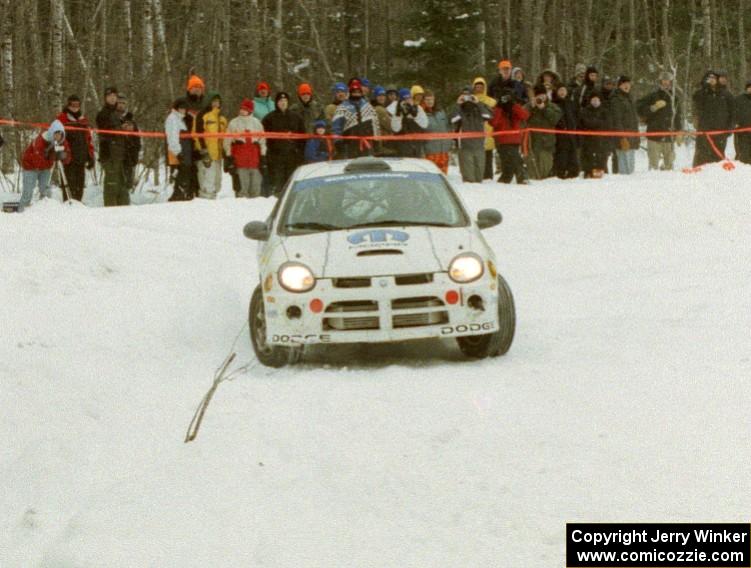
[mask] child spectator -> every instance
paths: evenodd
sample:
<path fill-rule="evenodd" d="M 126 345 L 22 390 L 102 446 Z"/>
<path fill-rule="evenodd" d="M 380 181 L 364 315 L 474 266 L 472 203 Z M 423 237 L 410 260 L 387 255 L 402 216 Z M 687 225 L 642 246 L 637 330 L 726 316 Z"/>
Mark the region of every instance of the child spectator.
<path fill-rule="evenodd" d="M 332 148 L 330 139 L 312 138 L 306 141 L 304 156 L 305 156 L 305 163 L 312 163 L 326 161 L 331 158 Z M 314 124 L 314 133 L 318 136 L 322 136 L 326 134 L 326 120 L 317 120 Z"/>

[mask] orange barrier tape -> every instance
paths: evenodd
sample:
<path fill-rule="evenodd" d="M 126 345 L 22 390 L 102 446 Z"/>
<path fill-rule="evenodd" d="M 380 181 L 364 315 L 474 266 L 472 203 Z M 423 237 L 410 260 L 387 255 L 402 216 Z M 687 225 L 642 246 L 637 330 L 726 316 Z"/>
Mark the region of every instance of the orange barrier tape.
<path fill-rule="evenodd" d="M 525 139 L 531 133 L 610 137 L 647 137 L 707 136 L 711 140 L 711 136 L 738 133 L 751 133 L 751 127 L 746 127 L 727 130 L 705 131 L 672 131 L 650 132 L 615 131 L 589 131 L 550 129 L 533 127 L 514 130 L 495 131 L 491 134 L 482 132 L 415 133 L 407 135 L 351 136 L 327 135 L 318 135 L 299 133 L 268 132 L 218 133 L 183 133 L 180 138 L 259 138 L 293 140 L 321 139 L 340 140 L 357 140 L 363 143 L 369 141 L 391 141 L 481 138 L 522 134 L 524 144 L 529 144 Z M 66 130 L 77 131 L 87 131 L 100 134 L 119 136 L 133 136 L 145 138 L 163 138 L 167 136 L 162 132 L 109 130 L 79 127 L 66 127 Z M 36 123 L 4 119 L 0 119 L 0 124 L 20 128 L 34 128 L 45 129 L 49 127 L 49 123 Z"/>

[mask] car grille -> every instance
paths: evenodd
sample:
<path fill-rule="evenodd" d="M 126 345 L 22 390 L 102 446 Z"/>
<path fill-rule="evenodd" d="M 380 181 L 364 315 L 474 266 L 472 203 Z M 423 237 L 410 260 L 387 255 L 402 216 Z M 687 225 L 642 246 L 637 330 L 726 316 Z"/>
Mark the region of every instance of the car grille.
<path fill-rule="evenodd" d="M 332 285 L 336 288 L 363 288 L 372 286 L 372 277 L 347 277 L 345 278 L 332 278 Z M 434 279 L 433 273 L 416 273 L 418 274 L 399 275 L 394 277 L 395 285 L 416 285 L 432 283 Z"/>
<path fill-rule="evenodd" d="M 341 330 L 345 331 L 354 330 L 359 330 L 380 329 L 378 314 L 370 316 L 362 312 L 378 312 L 378 302 L 362 300 L 364 301 L 344 301 L 331 303 L 326 309 L 327 316 L 323 320 L 323 330 Z"/>
<path fill-rule="evenodd" d="M 445 324 L 449 322 L 448 311 L 437 309 L 446 306 L 440 298 L 427 296 L 425 297 L 403 298 L 392 301 L 392 309 L 394 313 L 392 320 L 392 328 L 420 327 L 424 326 Z M 410 310 L 410 313 L 404 314 L 396 313 L 401 310 Z M 413 311 L 423 309 L 427 311 L 416 311 Z"/>
<path fill-rule="evenodd" d="M 395 283 L 398 285 L 411 285 L 433 283 L 433 273 L 422 273 L 420 274 L 416 274 L 397 276 L 395 278 Z"/>
<path fill-rule="evenodd" d="M 350 278 L 333 278 L 332 281 L 334 287 L 339 288 L 352 288 L 371 287 L 371 278 L 367 277 L 352 277 Z"/>

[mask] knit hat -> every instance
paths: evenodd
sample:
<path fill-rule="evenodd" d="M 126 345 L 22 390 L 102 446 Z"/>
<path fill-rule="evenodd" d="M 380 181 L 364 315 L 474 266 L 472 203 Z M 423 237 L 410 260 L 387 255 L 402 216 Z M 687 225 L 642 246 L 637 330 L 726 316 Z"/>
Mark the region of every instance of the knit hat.
<path fill-rule="evenodd" d="M 498 67 L 500 69 L 507 68 L 511 69 L 512 68 L 512 64 L 510 60 L 505 59 L 500 61 L 499 60 Z"/>
<path fill-rule="evenodd" d="M 517 72 L 522 72 L 522 73 L 524 77 L 524 72 L 522 68 L 520 67 L 516 67 L 512 69 L 512 73 L 511 76 L 513 77 L 515 76 Z"/>
<path fill-rule="evenodd" d="M 240 108 L 241 110 L 245 110 L 250 114 L 252 114 L 254 110 L 254 101 L 250 99 L 246 98 L 244 98 L 241 103 Z"/>
<path fill-rule="evenodd" d="M 369 88 L 371 87 L 371 83 L 367 78 L 363 77 L 361 79 L 360 77 L 360 82 L 363 87 L 367 87 Z"/>
<path fill-rule="evenodd" d="M 665 71 L 659 73 L 658 80 L 661 81 L 665 81 L 663 80 L 671 81 L 673 80 L 673 76 L 671 72 Z"/>
<path fill-rule="evenodd" d="M 348 89 L 350 92 L 355 91 L 362 91 L 362 86 L 361 81 L 357 78 L 353 78 L 349 80 Z"/>
<path fill-rule="evenodd" d="M 118 90 L 117 87 L 113 86 L 108 86 L 104 91 L 104 95 L 105 97 L 110 95 L 111 94 L 118 94 Z"/>
<path fill-rule="evenodd" d="M 405 88 L 401 88 L 398 90 L 399 100 L 404 100 L 412 97 L 410 89 Z"/>
<path fill-rule="evenodd" d="M 313 94 L 313 90 L 310 84 L 306 83 L 302 83 L 298 86 L 297 91 L 299 97 L 303 96 L 301 95 L 307 94 L 312 96 Z"/>
<path fill-rule="evenodd" d="M 335 83 L 332 89 L 332 92 L 336 93 L 337 92 L 346 92 L 347 90 L 347 86 L 342 82 L 339 82 Z"/>
<path fill-rule="evenodd" d="M 620 75 L 622 76 L 618 77 L 617 86 L 621 87 L 620 86 L 625 83 L 631 83 L 631 78 L 625 75 Z"/>
<path fill-rule="evenodd" d="M 392 85 L 387 85 L 385 88 L 386 94 L 393 93 L 398 93 L 398 88 Z"/>
<path fill-rule="evenodd" d="M 262 81 L 262 82 L 257 83 L 256 88 L 256 95 L 261 90 L 271 91 L 270 87 L 268 83 Z"/>
<path fill-rule="evenodd" d="M 79 102 L 80 104 L 81 100 L 80 97 L 74 94 L 75 95 L 70 95 L 67 99 L 67 103 L 69 104 L 73 102 Z"/>
<path fill-rule="evenodd" d="M 192 74 L 188 80 L 186 90 L 189 91 L 195 88 L 198 88 L 205 91 L 205 83 L 198 75 Z"/>
<path fill-rule="evenodd" d="M 283 91 L 281 91 L 276 94 L 275 98 L 275 102 L 277 103 L 281 100 L 284 99 L 289 100 L 289 94 Z"/>
<path fill-rule="evenodd" d="M 585 64 L 581 63 L 577 63 L 575 66 L 575 75 L 585 74 L 587 70 L 587 68 Z"/>
<path fill-rule="evenodd" d="M 419 85 L 413 85 L 410 90 L 410 93 L 412 97 L 414 97 L 419 94 L 425 95 L 424 94 L 425 92 L 423 88 Z"/>
<path fill-rule="evenodd" d="M 323 128 L 327 128 L 327 123 L 325 120 L 319 119 L 314 122 L 314 129 Z"/>
<path fill-rule="evenodd" d="M 373 90 L 373 95 L 376 97 L 384 95 L 386 95 L 386 91 L 384 87 L 380 86 L 376 86 Z"/>

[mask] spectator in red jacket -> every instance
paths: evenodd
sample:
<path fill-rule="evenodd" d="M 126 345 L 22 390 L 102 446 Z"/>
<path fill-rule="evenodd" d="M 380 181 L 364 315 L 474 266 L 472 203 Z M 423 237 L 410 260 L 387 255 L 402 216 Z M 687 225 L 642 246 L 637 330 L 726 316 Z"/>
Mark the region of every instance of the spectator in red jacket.
<path fill-rule="evenodd" d="M 264 128 L 261 122 L 253 115 L 255 106 L 254 101 L 246 98 L 242 101 L 238 115 L 229 122 L 227 132 L 231 133 L 244 134 L 234 138 L 224 138 L 223 142 L 225 155 L 229 156 L 230 170 L 236 173 L 239 184 L 238 197 L 260 197 L 262 188 L 262 176 L 260 170 L 262 157 L 266 155 L 266 138 L 246 135 L 250 133 L 264 133 Z"/>
<path fill-rule="evenodd" d="M 23 153 L 21 164 L 23 169 L 22 180 L 23 186 L 22 195 L 19 205 L 19 213 L 31 203 L 35 187 L 39 185 L 40 198 L 51 197 L 49 185 L 51 170 L 57 160 L 66 165 L 72 161 L 70 146 L 65 137 L 65 130 L 63 125 L 59 120 L 55 120 L 46 131 L 38 135 Z"/>
<path fill-rule="evenodd" d="M 522 141 L 522 136 L 520 130 L 522 123 L 528 119 L 530 115 L 529 111 L 514 101 L 514 94 L 507 90 L 501 93 L 498 104 L 494 109 L 494 115 L 491 121 L 494 132 L 513 131 L 518 131 L 494 135 L 496 146 L 501 162 L 501 174 L 498 181 L 502 183 L 510 183 L 515 176 L 518 184 L 528 184 L 527 177 L 523 159 L 520 152 L 520 145 Z"/>
<path fill-rule="evenodd" d="M 71 162 L 64 166 L 65 174 L 72 198 L 81 201 L 83 196 L 85 184 L 85 169 L 93 169 L 95 162 L 94 147 L 92 141 L 92 136 L 90 130 L 72 130 L 68 127 L 86 129 L 90 128 L 88 120 L 81 112 L 81 99 L 75 95 L 71 95 L 67 100 L 66 106 L 57 117 L 66 129 L 66 138 L 71 150 Z M 67 201 L 67 196 L 64 191 L 63 198 Z"/>

